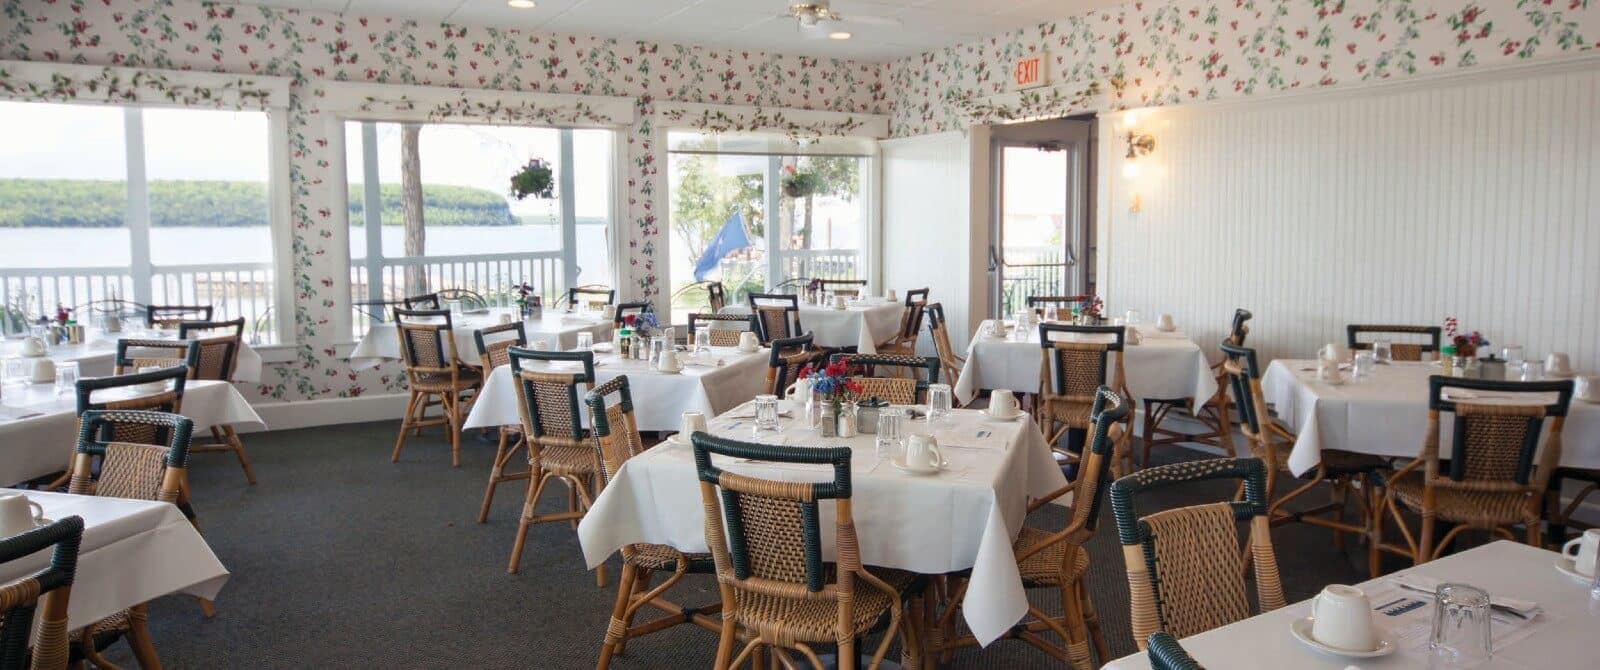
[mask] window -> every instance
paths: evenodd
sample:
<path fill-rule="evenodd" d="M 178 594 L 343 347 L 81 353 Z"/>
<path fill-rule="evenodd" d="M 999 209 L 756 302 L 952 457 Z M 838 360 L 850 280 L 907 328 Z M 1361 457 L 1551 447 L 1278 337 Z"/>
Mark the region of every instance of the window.
<path fill-rule="evenodd" d="M 677 132 L 669 134 L 670 266 L 674 323 L 686 321 L 688 313 L 704 308 L 706 293 L 694 286 L 699 280 L 723 282 L 730 303 L 742 302 L 748 293 L 766 290 L 790 291 L 812 278 L 845 279 L 867 278 L 861 251 L 866 245 L 869 218 L 863 176 L 870 166 L 869 149 L 842 141 L 832 146 L 797 147 L 780 138 L 760 136 L 722 137 Z"/>
<path fill-rule="evenodd" d="M 510 304 L 513 284 L 530 283 L 551 303 L 573 284 L 611 284 L 610 249 L 612 131 L 455 124 L 412 124 L 354 121 L 346 123 L 346 142 L 353 302 L 355 306 L 354 336 L 364 335 L 368 318 L 383 316 L 386 304 L 406 297 L 456 288 L 471 291 L 493 305 Z M 516 199 L 508 193 L 512 176 L 535 157 L 548 163 L 554 174 L 553 197 Z M 405 186 L 408 168 L 416 173 L 422 202 L 420 226 L 407 225 Z M 410 133 L 417 149 L 410 169 L 404 146 Z"/>
<path fill-rule="evenodd" d="M 0 331 L 15 332 L 24 313 L 33 317 L 58 305 L 81 309 L 100 301 L 119 299 L 140 304 L 211 304 L 220 318 L 247 318 L 247 336 L 261 344 L 277 339 L 270 196 L 270 123 L 266 112 L 0 101 L 0 285 L 6 304 Z"/>

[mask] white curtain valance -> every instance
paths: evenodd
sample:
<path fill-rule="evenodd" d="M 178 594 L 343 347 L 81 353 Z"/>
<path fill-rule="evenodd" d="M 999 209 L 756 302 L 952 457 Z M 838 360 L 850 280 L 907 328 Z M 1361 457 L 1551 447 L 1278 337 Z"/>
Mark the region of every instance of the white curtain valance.
<path fill-rule="evenodd" d="M 26 61 L 0 61 L 0 98 L 36 102 L 62 102 L 190 107 L 243 110 L 281 109 L 288 107 L 290 96 L 290 78 L 139 68 L 61 64 Z"/>
<path fill-rule="evenodd" d="M 866 155 L 875 153 L 877 141 L 888 136 L 888 117 L 871 114 L 760 107 L 677 103 L 662 103 L 657 106 L 656 115 L 659 128 L 669 131 L 669 151 L 716 151 L 721 153 Z"/>
<path fill-rule="evenodd" d="M 419 86 L 348 83 L 326 83 L 326 92 L 320 103 L 321 110 L 344 118 L 377 121 L 406 122 L 450 122 L 567 127 L 615 128 L 631 125 L 635 117 L 634 98 Z"/>

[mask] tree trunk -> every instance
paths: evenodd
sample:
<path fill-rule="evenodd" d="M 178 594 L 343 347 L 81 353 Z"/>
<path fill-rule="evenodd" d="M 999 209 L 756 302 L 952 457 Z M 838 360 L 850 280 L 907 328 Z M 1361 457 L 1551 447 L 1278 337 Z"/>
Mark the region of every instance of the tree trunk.
<path fill-rule="evenodd" d="M 423 210 L 424 204 L 420 172 L 419 140 L 420 124 L 403 124 L 402 129 L 401 158 L 402 166 L 402 203 L 405 234 L 404 239 L 404 252 L 407 257 L 422 257 L 425 253 L 425 232 Z M 405 293 L 408 297 L 429 293 L 426 274 L 422 265 L 407 265 L 405 273 Z"/>

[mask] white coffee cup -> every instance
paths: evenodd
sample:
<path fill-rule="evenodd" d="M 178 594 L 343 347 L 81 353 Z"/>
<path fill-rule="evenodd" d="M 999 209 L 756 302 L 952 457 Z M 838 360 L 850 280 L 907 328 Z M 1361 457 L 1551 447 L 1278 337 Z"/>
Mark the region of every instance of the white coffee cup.
<path fill-rule="evenodd" d="M 1368 597 L 1359 589 L 1346 585 L 1328 585 L 1312 600 L 1312 615 L 1313 621 L 1311 635 L 1317 642 L 1326 646 L 1349 651 L 1371 651 L 1377 647 L 1378 641 L 1372 622 L 1372 610 Z"/>
<path fill-rule="evenodd" d="M 530 346 L 532 350 L 539 351 L 548 351 L 550 348 L 549 342 L 542 339 L 531 341 Z"/>
<path fill-rule="evenodd" d="M 835 294 L 832 298 L 832 304 L 835 309 L 845 309 L 847 302 L 845 296 Z"/>
<path fill-rule="evenodd" d="M 56 370 L 54 362 L 46 357 L 35 361 L 32 367 L 32 382 L 40 384 L 47 383 L 54 383 L 56 375 Z"/>
<path fill-rule="evenodd" d="M 738 349 L 743 352 L 753 352 L 759 348 L 759 340 L 755 333 L 746 331 L 740 334 L 738 342 Z"/>
<path fill-rule="evenodd" d="M 932 435 L 912 434 L 907 439 L 904 454 L 904 466 L 907 470 L 920 473 L 937 471 L 942 467 L 943 459 L 936 439 Z"/>
<path fill-rule="evenodd" d="M 32 530 L 42 521 L 43 511 L 41 506 L 21 493 L 9 492 L 0 494 L 0 537 L 7 537 Z"/>
<path fill-rule="evenodd" d="M 808 379 L 799 379 L 786 389 L 782 395 L 783 399 L 789 401 L 808 401 L 811 397 L 811 381 Z"/>
<path fill-rule="evenodd" d="M 1545 363 L 1545 376 L 1561 377 L 1573 376 L 1573 371 L 1570 366 L 1570 360 L 1567 354 L 1563 352 L 1552 352 L 1547 357 Z"/>
<path fill-rule="evenodd" d="M 1158 317 L 1156 329 L 1163 332 L 1171 332 L 1176 330 L 1175 322 L 1173 316 L 1167 313 L 1163 313 Z"/>
<path fill-rule="evenodd" d="M 1017 401 L 1014 395 L 1010 390 L 1002 389 L 992 391 L 989 408 L 989 413 L 996 418 L 1010 418 L 1016 415 L 1018 411 Z"/>
<path fill-rule="evenodd" d="M 1600 529 L 1588 529 L 1584 534 L 1565 543 L 1562 548 L 1562 555 L 1573 559 L 1573 569 L 1580 574 L 1587 576 L 1594 576 L 1597 568 L 1597 559 L 1600 559 Z M 1571 551 L 1576 547 L 1576 552 Z"/>
<path fill-rule="evenodd" d="M 498 317 L 498 322 L 503 325 L 512 323 L 514 320 L 514 316 L 509 313 L 501 313 Z"/>
<path fill-rule="evenodd" d="M 1600 376 L 1578 376 L 1573 379 L 1574 389 L 1574 395 L 1580 399 L 1593 402 L 1600 402 Z"/>
<path fill-rule="evenodd" d="M 616 305 L 606 305 L 601 308 L 601 316 L 603 320 L 610 321 L 615 320 L 616 310 Z"/>
<path fill-rule="evenodd" d="M 42 357 L 48 354 L 47 346 L 42 338 L 35 336 L 29 336 L 22 341 L 19 350 L 20 354 L 24 357 Z"/>
<path fill-rule="evenodd" d="M 678 437 L 679 441 L 687 443 L 693 433 L 707 430 L 707 421 L 704 413 L 697 411 L 687 411 L 682 413 L 680 421 L 680 431 Z"/>
<path fill-rule="evenodd" d="M 663 372 L 676 372 L 682 370 L 682 365 L 678 359 L 676 350 L 672 348 L 667 348 L 662 351 L 657 365 L 657 370 Z"/>
<path fill-rule="evenodd" d="M 886 293 L 886 300 L 889 302 L 898 302 L 897 292 L 893 289 L 889 289 Z"/>

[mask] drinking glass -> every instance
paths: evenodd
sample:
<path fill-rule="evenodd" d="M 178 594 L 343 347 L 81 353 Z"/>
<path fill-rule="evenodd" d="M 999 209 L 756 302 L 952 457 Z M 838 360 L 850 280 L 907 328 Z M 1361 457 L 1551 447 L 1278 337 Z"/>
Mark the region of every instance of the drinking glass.
<path fill-rule="evenodd" d="M 1543 363 L 1538 361 L 1524 361 L 1522 364 L 1521 377 L 1521 381 L 1527 382 L 1540 381 L 1543 379 Z"/>
<path fill-rule="evenodd" d="M 581 351 L 589 350 L 593 345 L 593 333 L 588 331 L 583 331 L 576 334 L 576 350 Z"/>
<path fill-rule="evenodd" d="M 755 397 L 753 401 L 755 408 L 755 431 L 779 431 L 778 396 L 769 394 L 762 394 Z"/>
<path fill-rule="evenodd" d="M 711 346 L 711 339 L 710 326 L 708 325 L 694 333 L 694 343 L 695 353 L 698 354 L 709 351 Z"/>
<path fill-rule="evenodd" d="M 905 416 L 903 409 L 886 407 L 880 410 L 877 424 L 876 449 L 879 459 L 898 460 L 899 452 L 903 447 L 902 427 Z"/>
<path fill-rule="evenodd" d="M 928 422 L 950 423 L 952 419 L 952 391 L 950 385 L 941 383 L 929 385 L 927 393 L 929 406 L 928 411 Z"/>
<path fill-rule="evenodd" d="M 1124 315 L 1125 323 L 1128 325 L 1136 325 L 1140 323 L 1140 312 L 1137 310 L 1127 310 Z"/>
<path fill-rule="evenodd" d="M 1508 367 L 1515 369 L 1525 362 L 1523 347 L 1519 345 L 1510 345 L 1503 348 L 1502 355 Z"/>
<path fill-rule="evenodd" d="M 1373 344 L 1372 350 L 1376 363 L 1380 365 L 1387 365 L 1393 362 L 1393 356 L 1392 341 L 1388 339 L 1378 339 Z"/>
<path fill-rule="evenodd" d="M 1375 371 L 1377 360 L 1375 352 L 1371 351 L 1360 351 L 1355 354 L 1352 369 L 1352 374 L 1355 380 L 1360 381 L 1364 381 L 1372 376 Z"/>
<path fill-rule="evenodd" d="M 1464 584 L 1445 583 L 1438 587 L 1435 594 L 1435 608 L 1429 645 L 1430 668 L 1461 668 L 1472 667 L 1487 661 L 1491 656 L 1491 603 L 1489 594 L 1482 589 Z"/>
<path fill-rule="evenodd" d="M 76 384 L 79 378 L 80 367 L 77 361 L 65 361 L 56 363 L 55 391 L 57 396 L 67 395 L 75 393 Z"/>
<path fill-rule="evenodd" d="M 659 364 L 662 354 L 668 347 L 669 340 L 664 336 L 653 336 L 650 341 L 649 361 L 652 366 Z"/>

